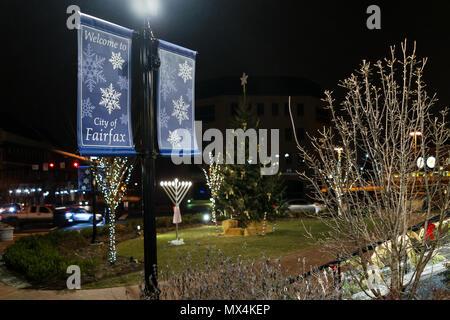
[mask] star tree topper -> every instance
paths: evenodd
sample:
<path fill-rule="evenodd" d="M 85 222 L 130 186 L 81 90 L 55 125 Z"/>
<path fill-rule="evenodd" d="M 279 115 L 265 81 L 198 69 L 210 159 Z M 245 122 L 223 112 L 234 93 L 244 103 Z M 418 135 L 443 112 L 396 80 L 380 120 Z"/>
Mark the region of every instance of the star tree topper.
<path fill-rule="evenodd" d="M 245 94 L 246 91 L 246 87 L 248 75 L 246 75 L 245 71 L 240 79 L 241 81 L 241 86 L 243 86 L 243 90 Z"/>

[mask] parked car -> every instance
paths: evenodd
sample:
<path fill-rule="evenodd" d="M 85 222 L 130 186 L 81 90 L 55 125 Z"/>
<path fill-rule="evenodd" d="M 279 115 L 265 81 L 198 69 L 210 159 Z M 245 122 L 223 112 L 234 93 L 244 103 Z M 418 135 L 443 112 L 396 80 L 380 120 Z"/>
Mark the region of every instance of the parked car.
<path fill-rule="evenodd" d="M 2 213 L 2 222 L 15 226 L 21 226 L 28 223 L 53 223 L 53 210 L 51 205 L 35 205 L 26 207 L 22 210 L 15 212 Z"/>
<path fill-rule="evenodd" d="M 92 223 L 93 216 L 93 212 L 88 212 L 86 209 L 79 206 L 71 206 L 67 207 L 59 207 L 55 208 L 54 213 L 54 221 L 55 225 L 60 226 L 77 223 Z M 103 220 L 103 216 L 100 214 L 96 214 L 96 220 L 100 222 Z"/>
<path fill-rule="evenodd" d="M 323 208 L 319 203 L 314 202 L 305 200 L 306 199 L 291 199 L 286 202 L 287 207 L 289 211 L 294 212 L 298 212 L 313 211 L 316 213 L 320 212 Z"/>
<path fill-rule="evenodd" d="M 22 226 L 26 224 L 50 224 L 58 226 L 62 226 L 74 223 L 92 222 L 93 214 L 83 208 L 76 206 L 71 206 L 55 207 L 51 205 L 38 205 L 36 206 L 30 206 L 25 208 L 17 213 L 8 213 L 2 214 L 2 222 L 15 226 Z M 96 214 L 97 220 L 102 221 L 102 215 Z"/>
<path fill-rule="evenodd" d="M 0 209 L 0 214 L 9 213 L 16 213 L 20 211 L 21 210 L 21 206 L 19 204 L 15 203 L 11 203 L 11 204 L 1 206 Z"/>

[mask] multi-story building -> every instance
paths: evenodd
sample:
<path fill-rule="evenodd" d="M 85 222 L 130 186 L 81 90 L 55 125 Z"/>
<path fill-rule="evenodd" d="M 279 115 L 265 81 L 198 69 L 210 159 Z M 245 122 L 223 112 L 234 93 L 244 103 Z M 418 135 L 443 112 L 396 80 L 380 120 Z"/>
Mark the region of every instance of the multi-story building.
<path fill-rule="evenodd" d="M 78 188 L 78 174 L 77 167 L 84 158 L 73 154 L 56 149 L 46 142 L 36 140 L 8 131 L 4 129 L 0 129 L 0 203 L 11 202 L 18 202 L 26 204 L 49 203 L 54 203 L 72 200 L 79 197 L 75 192 Z M 23 132 L 27 132 L 25 128 Z"/>
<path fill-rule="evenodd" d="M 318 129 L 330 123 L 328 110 L 324 108 L 324 104 L 321 100 L 322 92 L 320 86 L 306 79 L 291 77 L 249 77 L 246 87 L 247 101 L 251 109 L 260 120 L 260 128 L 269 129 L 279 129 L 279 169 L 287 181 L 289 197 L 303 197 L 305 192 L 303 185 L 300 181 L 296 171 L 302 169 L 302 162 L 299 157 L 294 136 L 294 130 L 291 122 L 288 101 L 289 96 L 291 96 L 291 110 L 295 126 L 295 132 L 300 144 L 307 146 L 309 142 L 307 134 L 315 135 Z M 202 121 L 203 132 L 210 128 L 216 128 L 225 133 L 225 129 L 230 128 L 230 123 L 242 98 L 243 89 L 238 77 L 228 77 L 203 82 L 198 85 L 196 93 L 196 121 Z"/>

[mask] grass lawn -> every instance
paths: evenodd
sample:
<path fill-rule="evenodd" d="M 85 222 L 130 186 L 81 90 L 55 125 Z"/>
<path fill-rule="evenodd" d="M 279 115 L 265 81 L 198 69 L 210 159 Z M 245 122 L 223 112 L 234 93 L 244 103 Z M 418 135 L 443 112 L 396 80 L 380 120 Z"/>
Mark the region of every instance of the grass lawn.
<path fill-rule="evenodd" d="M 300 219 L 284 220 L 276 222 L 276 231 L 265 236 L 241 236 L 231 237 L 217 236 L 215 232 L 215 226 L 205 226 L 180 230 L 179 237 L 184 239 L 185 245 L 181 246 L 169 246 L 168 241 L 175 239 L 175 231 L 157 235 L 158 257 L 158 262 L 160 270 L 168 266 L 176 272 L 182 267 L 178 259 L 179 255 L 186 257 L 187 253 L 191 253 L 192 266 L 204 260 L 208 246 L 213 246 L 217 249 L 221 249 L 225 257 L 235 257 L 242 255 L 257 260 L 264 256 L 270 258 L 277 258 L 288 254 L 313 248 L 318 245 L 307 237 L 303 225 L 314 235 L 318 237 L 322 233 L 328 231 L 325 225 L 316 219 L 304 218 Z M 117 255 L 143 260 L 143 237 L 120 242 L 117 247 Z M 128 275 L 113 279 L 106 279 L 90 285 L 86 288 L 96 288 L 121 285 L 137 284 L 139 273 L 133 273 Z M 244 242 L 246 247 L 244 250 Z"/>

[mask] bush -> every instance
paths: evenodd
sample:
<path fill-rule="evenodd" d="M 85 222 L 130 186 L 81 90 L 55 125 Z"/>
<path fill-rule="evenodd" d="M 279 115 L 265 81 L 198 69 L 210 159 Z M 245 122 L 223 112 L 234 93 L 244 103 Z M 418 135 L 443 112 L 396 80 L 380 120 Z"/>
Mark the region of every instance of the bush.
<path fill-rule="evenodd" d="M 199 213 L 195 214 L 189 214 L 182 216 L 182 224 L 186 225 L 203 223 L 203 214 Z M 156 227 L 159 228 L 169 228 L 174 225 L 173 222 L 173 217 L 171 216 L 162 216 L 156 218 Z"/>
<path fill-rule="evenodd" d="M 158 283 L 159 300 L 271 300 L 275 299 L 286 300 L 338 299 L 340 291 L 338 286 L 335 286 L 331 271 L 312 272 L 310 277 L 293 279 L 283 271 L 279 259 L 270 259 L 264 258 L 257 262 L 246 257 L 240 256 L 236 258 L 225 257 L 220 249 L 208 248 L 205 260 L 193 265 L 191 257 L 197 252 L 188 253 L 186 257 L 179 255 L 178 260 L 183 267 L 181 271 L 175 271 L 168 265 L 160 270 L 160 278 L 166 281 Z M 295 274 L 303 274 L 307 271 L 305 261 L 299 261 L 295 269 Z M 141 281 L 140 286 L 142 299 L 151 299 L 155 298 L 152 294 L 145 291 Z"/>
<path fill-rule="evenodd" d="M 21 273 L 29 280 L 33 282 L 40 282 L 48 280 L 63 279 L 67 277 L 66 270 L 69 265 L 78 265 L 83 273 L 87 273 L 93 270 L 97 264 L 97 261 L 90 259 L 83 260 L 71 259 L 60 253 L 56 245 L 62 241 L 67 241 L 73 244 L 73 248 L 77 248 L 86 244 L 86 240 L 78 231 L 57 231 L 42 235 L 30 236 L 21 238 L 12 245 L 6 248 L 3 258 L 7 267 Z"/>
<path fill-rule="evenodd" d="M 93 232 L 92 228 L 85 228 L 80 231 L 81 236 L 87 239 L 91 239 L 92 237 Z M 96 229 L 97 235 L 100 236 L 105 236 L 109 235 L 109 232 L 107 227 L 105 226 L 100 226 L 102 227 L 97 226 Z"/>

